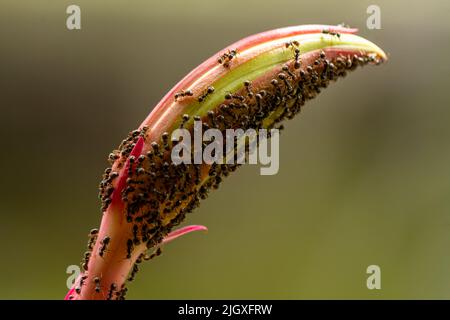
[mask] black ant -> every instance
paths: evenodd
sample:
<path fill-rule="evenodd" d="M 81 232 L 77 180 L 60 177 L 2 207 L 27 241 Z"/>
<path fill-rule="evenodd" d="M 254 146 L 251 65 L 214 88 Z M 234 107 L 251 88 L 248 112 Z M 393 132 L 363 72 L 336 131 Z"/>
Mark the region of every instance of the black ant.
<path fill-rule="evenodd" d="M 236 99 L 242 101 L 246 100 L 245 99 L 243 96 L 235 94 L 229 93 L 228 92 L 225 96 L 226 101 L 227 100 Z"/>
<path fill-rule="evenodd" d="M 205 100 L 208 95 L 212 94 L 215 90 L 216 89 L 212 86 L 209 86 L 206 91 L 206 92 L 201 95 L 198 99 L 199 102 L 201 102 Z"/>
<path fill-rule="evenodd" d="M 237 49 L 233 49 L 231 50 L 227 50 L 229 51 L 223 54 L 217 59 L 218 63 L 223 65 L 226 68 L 228 68 L 231 60 L 235 57 L 236 57 L 238 53 Z"/>
<path fill-rule="evenodd" d="M 138 264 L 136 262 L 133 266 L 131 273 L 127 280 L 131 282 L 132 281 L 133 281 L 136 274 L 139 270 Z"/>
<path fill-rule="evenodd" d="M 178 101 L 179 98 L 182 98 L 188 96 L 193 96 L 193 91 L 191 90 L 182 90 L 180 91 L 176 93 L 175 93 L 174 97 L 175 101 Z"/>
<path fill-rule="evenodd" d="M 294 68 L 296 69 L 300 68 L 300 52 L 299 48 L 298 48 L 300 44 L 298 41 L 294 40 L 290 41 L 285 44 L 286 48 L 293 48 L 294 52 L 294 60 L 295 60 L 294 64 Z"/>
<path fill-rule="evenodd" d="M 322 59 L 325 59 L 326 57 L 326 55 L 324 51 L 321 51 L 319 56 L 321 60 Z"/>
<path fill-rule="evenodd" d="M 161 138 L 163 142 L 163 143 L 167 143 L 169 138 L 169 133 L 167 132 L 163 132 L 161 136 Z"/>
<path fill-rule="evenodd" d="M 290 41 L 286 43 L 285 42 L 285 46 L 286 48 L 293 47 L 297 47 L 301 44 L 297 41 L 295 40 L 291 40 L 293 41 Z"/>
<path fill-rule="evenodd" d="M 111 181 L 115 179 L 115 178 L 119 176 L 119 173 L 114 171 L 110 173 L 109 177 Z M 91 231 L 97 230 L 95 229 Z M 98 230 L 97 231 L 98 233 Z"/>
<path fill-rule="evenodd" d="M 89 234 L 89 239 L 87 248 L 90 252 L 93 248 L 93 247 L 98 235 L 98 229 L 92 229 Z"/>
<path fill-rule="evenodd" d="M 79 286 L 82 287 L 83 286 L 85 281 L 87 278 L 87 276 L 85 275 L 81 277 L 80 280 Z"/>
<path fill-rule="evenodd" d="M 140 165 L 145 159 L 145 156 L 144 155 L 140 155 L 137 160 Z"/>
<path fill-rule="evenodd" d="M 95 284 L 95 290 L 98 294 L 101 290 L 100 283 L 101 279 L 99 277 L 95 277 L 93 280 L 93 281 Z"/>
<path fill-rule="evenodd" d="M 107 296 L 107 300 L 112 300 L 113 295 L 114 291 L 118 290 L 117 289 L 117 285 L 114 283 L 112 283 L 110 287 L 110 289 Z"/>
<path fill-rule="evenodd" d="M 295 48 L 294 53 L 294 58 L 295 62 L 294 63 L 294 68 L 296 69 L 300 68 L 301 65 L 300 60 L 300 50 L 297 48 Z"/>
<path fill-rule="evenodd" d="M 164 132 L 163 134 L 162 132 L 161 138 L 163 146 L 166 151 L 169 151 L 170 150 L 169 141 L 169 134 L 168 132 Z"/>
<path fill-rule="evenodd" d="M 152 259 L 156 257 L 156 256 L 160 256 L 162 252 L 162 249 L 159 247 L 158 247 L 155 252 L 150 255 L 148 255 L 144 256 L 144 260 L 146 260 L 147 261 Z"/>
<path fill-rule="evenodd" d="M 151 143 L 151 146 L 155 153 L 157 153 L 159 149 L 159 145 L 158 143 L 154 141 L 154 142 Z M 131 156 L 130 158 L 130 164 L 131 162 Z"/>
<path fill-rule="evenodd" d="M 129 259 L 131 259 L 131 255 L 133 250 L 133 241 L 132 239 L 128 239 L 127 242 L 127 254 L 126 258 Z"/>
<path fill-rule="evenodd" d="M 288 92 L 292 92 L 292 86 L 290 82 L 288 80 L 286 74 L 282 73 L 280 73 L 279 75 L 278 73 L 278 78 L 283 81 L 288 91 Z"/>
<path fill-rule="evenodd" d="M 133 230 L 132 228 L 133 236 L 133 242 L 136 246 L 137 245 L 139 244 L 138 233 L 138 227 L 135 223 L 135 225 L 133 225 Z"/>
<path fill-rule="evenodd" d="M 84 255 L 84 260 L 82 264 L 82 268 L 86 271 L 88 270 L 88 265 L 91 254 L 91 252 L 90 251 L 86 251 Z"/>
<path fill-rule="evenodd" d="M 333 32 L 327 29 L 322 30 L 322 33 L 325 34 L 329 34 L 329 35 L 338 37 L 340 40 L 341 35 L 339 33 Z"/>
<path fill-rule="evenodd" d="M 290 71 L 288 66 L 287 65 L 283 65 L 282 70 L 283 71 L 287 73 L 292 79 L 295 79 L 296 76 Z"/>
<path fill-rule="evenodd" d="M 180 128 L 183 128 L 186 123 L 190 118 L 191 117 L 187 114 L 184 114 L 182 117 L 182 122 L 181 120 Z"/>
<path fill-rule="evenodd" d="M 125 289 L 125 284 L 122 284 L 120 291 L 116 292 L 117 300 L 124 300 L 128 289 L 126 287 Z"/>
<path fill-rule="evenodd" d="M 254 94 L 251 89 L 251 82 L 249 80 L 245 80 L 247 81 L 244 81 L 244 85 L 247 92 L 247 96 L 250 98 L 251 98 L 255 95 Z"/>
<path fill-rule="evenodd" d="M 111 238 L 107 236 L 101 241 L 101 243 L 102 245 L 99 251 L 100 258 L 101 257 L 103 257 L 104 253 L 105 252 L 107 247 L 110 242 Z"/>

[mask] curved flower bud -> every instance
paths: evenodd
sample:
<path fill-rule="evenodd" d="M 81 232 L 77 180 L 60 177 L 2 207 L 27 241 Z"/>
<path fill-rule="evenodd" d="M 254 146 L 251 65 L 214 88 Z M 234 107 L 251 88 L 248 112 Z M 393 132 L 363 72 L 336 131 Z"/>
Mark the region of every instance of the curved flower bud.
<path fill-rule="evenodd" d="M 172 232 L 173 228 L 182 222 L 186 214 L 197 208 L 200 199 L 205 199 L 210 189 L 217 189 L 222 179 L 238 168 L 237 164 L 182 164 L 174 164 L 170 154 L 179 141 L 170 139 L 176 129 L 183 128 L 193 132 L 195 120 L 201 120 L 204 128 L 214 128 L 222 132 L 229 128 L 253 129 L 257 130 L 274 127 L 283 120 L 292 118 L 300 112 L 306 101 L 313 98 L 330 83 L 357 67 L 370 63 L 377 64 L 387 59 L 385 53 L 374 44 L 356 35 L 356 29 L 319 25 L 291 27 L 269 31 L 246 38 L 226 48 L 201 64 L 170 90 L 138 128 L 130 134 L 109 157 L 112 166 L 106 170 L 100 186 L 103 215 L 100 229 L 91 239 L 84 272 L 67 295 L 66 299 L 122 299 L 126 293 L 125 282 L 129 279 L 133 279 L 140 263 L 160 254 L 160 246 L 188 232 L 206 229 L 201 226 L 186 227 Z M 149 256 L 147 250 L 154 251 Z"/>

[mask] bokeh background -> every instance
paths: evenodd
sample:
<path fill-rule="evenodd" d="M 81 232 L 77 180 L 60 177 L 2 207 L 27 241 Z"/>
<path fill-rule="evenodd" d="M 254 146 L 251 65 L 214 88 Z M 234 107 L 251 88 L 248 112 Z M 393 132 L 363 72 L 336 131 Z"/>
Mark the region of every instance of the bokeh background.
<path fill-rule="evenodd" d="M 144 265 L 135 282 L 129 285 L 129 298 L 139 299 L 192 298 L 260 298 L 291 299 L 404 298 L 449 299 L 450 295 L 450 127 L 449 83 L 450 30 L 448 1 L 210 1 L 135 1 L 49 0 L 23 1 L 1 0 L 0 5 L 0 117 L 1 154 L 0 205 L 1 299 L 62 299 L 66 292 L 67 266 L 80 263 L 89 230 L 98 226 L 101 216 L 96 188 L 106 164 L 106 157 L 129 131 L 137 127 L 163 95 L 192 68 L 227 45 L 247 35 L 283 26 L 313 23 L 335 24 L 345 22 L 360 29 L 360 34 L 376 43 L 390 54 L 390 62 L 380 67 L 366 67 L 333 85 L 305 107 L 301 115 L 288 123 L 281 139 L 280 170 L 276 176 L 260 176 L 258 166 L 245 166 L 231 176 L 186 221 L 207 225 L 210 232 L 189 235 L 166 246 L 162 256 Z M 66 29 L 66 6 L 76 4 L 81 7 L 82 29 L 74 32 Z M 382 290 L 368 290 L 366 286 L 366 267 L 373 264 L 380 265 L 382 273 Z M 381 7 L 382 30 L 366 29 L 367 8 L 372 3 Z"/>

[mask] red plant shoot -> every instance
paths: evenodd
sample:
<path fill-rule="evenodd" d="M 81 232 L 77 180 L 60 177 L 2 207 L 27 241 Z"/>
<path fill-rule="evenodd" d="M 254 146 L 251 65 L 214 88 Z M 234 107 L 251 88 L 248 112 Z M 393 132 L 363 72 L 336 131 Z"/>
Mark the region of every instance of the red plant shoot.
<path fill-rule="evenodd" d="M 88 250 L 85 255 L 83 270 L 65 299 L 124 299 L 126 291 L 126 282 L 134 278 L 142 262 L 161 254 L 161 246 L 189 232 L 207 229 L 202 226 L 189 226 L 173 231 L 212 189 L 217 189 L 224 178 L 237 169 L 238 164 L 187 164 L 175 165 L 171 160 L 171 151 L 178 141 L 171 141 L 171 133 L 178 128 L 193 130 L 193 122 L 200 119 L 205 127 L 219 129 L 222 133 L 228 128 L 256 129 L 275 128 L 285 119 L 290 119 L 300 112 L 306 101 L 312 99 L 331 82 L 336 80 L 355 68 L 369 63 L 378 64 L 386 59 L 384 52 L 374 44 L 356 35 L 357 29 L 323 25 L 309 25 L 284 28 L 261 33 L 241 40 L 227 47 L 198 66 L 168 92 L 139 127 L 129 135 L 109 157 L 111 167 L 106 169 L 100 187 L 103 216 L 99 230 L 91 232 Z"/>

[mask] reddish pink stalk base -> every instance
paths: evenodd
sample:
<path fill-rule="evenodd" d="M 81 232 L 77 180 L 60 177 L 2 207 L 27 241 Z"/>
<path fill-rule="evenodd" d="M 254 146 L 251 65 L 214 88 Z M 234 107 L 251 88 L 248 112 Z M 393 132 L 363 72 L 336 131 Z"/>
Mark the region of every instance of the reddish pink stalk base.
<path fill-rule="evenodd" d="M 128 159 L 124 167 L 120 172 L 117 186 L 112 195 L 112 201 L 103 215 L 102 221 L 97 240 L 93 248 L 92 252 L 88 265 L 88 271 L 79 276 L 65 298 L 67 300 L 76 300 L 80 299 L 97 300 L 103 300 L 108 299 L 111 289 L 111 284 L 115 284 L 118 289 L 124 284 L 132 267 L 140 255 L 144 253 L 147 249 L 145 243 L 134 248 L 129 259 L 124 255 L 127 251 L 126 243 L 128 239 L 132 239 L 133 237 L 130 225 L 126 220 L 123 210 L 124 204 L 121 199 L 121 194 L 125 186 L 125 182 L 128 177 L 127 173 L 130 166 L 132 165 Z M 188 226 L 169 233 L 162 243 L 169 242 L 183 235 L 194 231 L 207 230 L 205 226 Z M 130 155 L 137 158 L 142 152 L 144 145 L 144 140 L 141 136 L 137 142 Z M 100 256 L 99 252 L 102 245 L 100 240 L 105 238 L 106 236 L 110 237 L 111 241 L 107 248 L 107 254 Z M 97 286 L 92 275 L 100 277 L 100 284 Z M 83 276 L 86 276 L 81 287 L 80 282 Z M 77 287 L 82 288 L 79 293 L 75 292 Z M 96 289 L 100 286 L 100 290 Z"/>
<path fill-rule="evenodd" d="M 81 278 L 85 273 L 80 274 L 74 283 L 73 287 L 69 290 L 64 299 L 65 300 L 95 299 L 100 293 L 100 299 L 108 299 L 107 295 L 103 292 L 93 294 L 92 291 L 90 295 L 83 294 L 85 289 L 88 294 L 89 292 L 89 288 L 83 288 L 79 295 L 75 290 L 76 286 L 79 285 Z M 195 231 L 208 231 L 207 227 L 200 225 L 191 225 L 183 227 L 172 232 L 167 235 L 162 242 L 162 245 L 166 244 L 182 236 Z M 126 264 L 126 268 L 119 267 L 118 271 L 119 270 L 124 270 L 125 272 L 116 271 L 116 276 L 117 274 L 122 275 L 118 278 L 114 276 L 109 283 L 122 283 L 126 280 L 124 276 L 128 275 L 129 269 L 129 264 Z M 109 278 L 102 277 L 105 282 L 108 281 Z M 95 286 L 94 291 L 95 293 Z M 132 260 L 135 261 L 135 259 Z"/>

